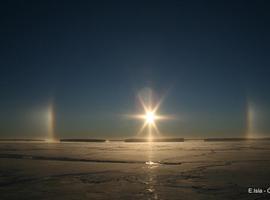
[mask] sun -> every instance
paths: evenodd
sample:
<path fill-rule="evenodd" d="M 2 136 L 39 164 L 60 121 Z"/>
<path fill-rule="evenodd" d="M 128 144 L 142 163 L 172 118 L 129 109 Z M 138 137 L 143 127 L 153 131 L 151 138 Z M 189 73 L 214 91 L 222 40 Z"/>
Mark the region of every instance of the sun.
<path fill-rule="evenodd" d="M 139 114 L 128 115 L 128 117 L 134 118 L 136 119 L 143 120 L 143 123 L 136 136 L 140 137 L 143 133 L 147 133 L 143 136 L 149 140 L 150 141 L 157 137 L 161 137 L 161 134 L 158 128 L 157 122 L 158 123 L 163 120 L 172 119 L 172 117 L 167 115 L 160 115 L 158 111 L 162 102 L 164 98 L 158 99 L 154 102 L 152 95 L 152 91 L 147 90 L 149 92 L 144 95 L 139 94 L 138 97 L 139 102 L 141 106 L 143 113 Z"/>
<path fill-rule="evenodd" d="M 142 125 L 136 134 L 136 137 L 141 137 L 148 140 L 150 142 L 151 142 L 158 138 L 162 138 L 163 137 L 158 127 L 158 125 L 161 121 L 168 120 L 173 120 L 177 119 L 175 115 L 161 115 L 159 108 L 163 102 L 165 95 L 159 97 L 158 99 L 157 97 L 150 88 L 147 88 L 139 92 L 137 96 L 139 105 L 140 105 L 140 109 L 141 113 L 135 114 L 129 114 L 124 116 L 126 117 L 140 120 L 142 121 Z"/>
<path fill-rule="evenodd" d="M 153 124 L 155 122 L 156 116 L 154 112 L 152 111 L 147 111 L 145 115 L 145 119 L 147 124 Z"/>

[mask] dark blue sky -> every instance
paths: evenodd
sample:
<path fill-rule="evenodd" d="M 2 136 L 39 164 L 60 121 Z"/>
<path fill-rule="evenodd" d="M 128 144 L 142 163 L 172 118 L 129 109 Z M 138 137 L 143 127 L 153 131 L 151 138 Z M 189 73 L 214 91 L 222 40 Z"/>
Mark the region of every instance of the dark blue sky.
<path fill-rule="evenodd" d="M 43 2 L 33 1 L 1 1 L 0 10 L 0 53 L 0 89 L 1 93 L 0 104 L 0 123 L 1 137 L 44 137 L 46 130 L 43 116 L 49 103 L 53 101 L 56 116 L 55 131 L 59 137 L 129 137 L 135 135 L 142 123 L 122 118 L 123 114 L 139 112 L 136 108 L 136 94 L 144 88 L 151 87 L 157 95 L 168 94 L 160 110 L 161 113 L 178 115 L 181 120 L 166 121 L 158 124 L 163 134 L 184 137 L 221 137 L 242 136 L 247 134 L 247 130 L 251 125 L 254 134 L 267 135 L 270 129 L 269 125 L 270 109 L 269 77 L 270 73 L 269 48 L 270 23 L 269 3 L 262 1 L 87 1 L 69 1 L 63 3 L 52 1 Z M 247 115 L 252 111 L 252 120 L 247 120 Z"/>

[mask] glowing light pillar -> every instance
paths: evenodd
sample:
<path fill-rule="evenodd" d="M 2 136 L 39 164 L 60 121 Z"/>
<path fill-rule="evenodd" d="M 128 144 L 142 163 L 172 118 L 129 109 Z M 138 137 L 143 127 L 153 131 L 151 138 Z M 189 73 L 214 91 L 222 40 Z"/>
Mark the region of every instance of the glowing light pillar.
<path fill-rule="evenodd" d="M 247 125 L 246 123 L 246 137 L 251 138 L 249 137 L 254 137 L 258 136 L 258 132 L 256 124 L 257 113 L 256 106 L 252 101 L 248 100 L 247 106 L 246 121 Z"/>
<path fill-rule="evenodd" d="M 55 119 L 54 106 L 53 102 L 50 102 L 50 103 L 48 107 L 47 119 L 48 121 L 47 120 L 48 126 L 48 141 L 52 142 L 56 140 L 54 131 L 55 127 Z"/>

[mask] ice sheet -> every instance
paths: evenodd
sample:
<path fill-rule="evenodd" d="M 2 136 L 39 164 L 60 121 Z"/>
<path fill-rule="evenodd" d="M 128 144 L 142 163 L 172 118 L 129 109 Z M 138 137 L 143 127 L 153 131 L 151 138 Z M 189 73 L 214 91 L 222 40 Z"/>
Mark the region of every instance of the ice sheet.
<path fill-rule="evenodd" d="M 0 189 L 1 199 L 185 199 L 270 199 L 270 194 L 248 194 L 248 187 L 266 189 L 270 187 L 270 141 L 209 142 L 193 141 L 175 143 L 129 143 L 119 142 L 97 143 L 42 143 L 26 142 L 0 143 Z"/>

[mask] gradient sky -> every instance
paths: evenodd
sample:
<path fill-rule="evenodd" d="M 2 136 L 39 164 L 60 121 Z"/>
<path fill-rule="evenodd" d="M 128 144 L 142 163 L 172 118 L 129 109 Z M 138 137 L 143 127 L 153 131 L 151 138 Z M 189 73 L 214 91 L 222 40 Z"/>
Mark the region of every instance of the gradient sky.
<path fill-rule="evenodd" d="M 167 95 L 159 111 L 162 114 L 174 114 L 179 119 L 157 123 L 163 135 L 171 135 L 179 137 L 234 137 L 243 136 L 250 132 L 255 135 L 268 135 L 270 128 L 270 79 L 269 40 L 270 30 L 270 7 L 268 1 L 95 1 L 68 1 L 64 4 L 53 1 L 0 1 L 0 52 L 0 89 L 1 93 L 0 104 L 0 137 L 20 138 L 31 137 L 46 137 L 46 114 L 53 103 L 55 115 L 55 131 L 58 137 L 99 138 L 117 138 L 134 136 L 143 122 L 124 118 L 124 114 L 139 113 L 136 97 L 137 93 L 147 88 L 151 88 L 157 96 Z"/>

